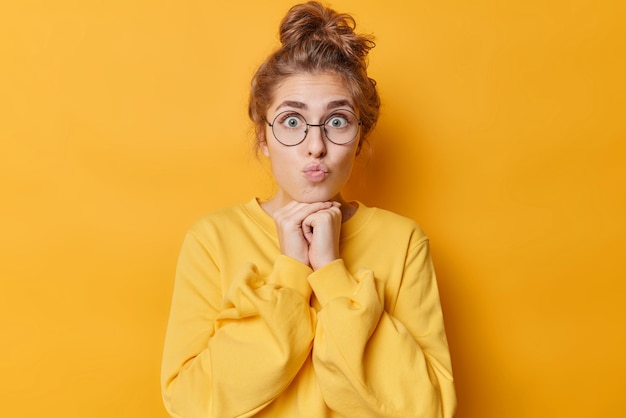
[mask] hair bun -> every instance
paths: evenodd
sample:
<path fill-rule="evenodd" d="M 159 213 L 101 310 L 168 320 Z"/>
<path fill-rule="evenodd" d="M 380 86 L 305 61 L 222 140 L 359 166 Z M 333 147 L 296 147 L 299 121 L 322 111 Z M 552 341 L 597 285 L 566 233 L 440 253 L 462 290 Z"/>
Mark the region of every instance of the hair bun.
<path fill-rule="evenodd" d="M 257 146 L 267 141 L 266 135 L 268 111 L 275 98 L 276 89 L 285 80 L 297 74 L 314 74 L 330 73 L 338 77 L 351 96 L 353 104 L 359 115 L 361 126 L 358 149 L 377 121 L 380 107 L 380 100 L 376 87 L 376 82 L 367 75 L 367 57 L 369 50 L 375 46 L 370 36 L 355 33 L 356 22 L 350 15 L 339 13 L 314 1 L 310 2 L 293 6 L 287 13 L 281 22 L 279 33 L 282 46 L 273 52 L 260 66 L 252 79 L 248 111 L 250 117 L 254 123 L 257 136 Z"/>
<path fill-rule="evenodd" d="M 338 50 L 349 61 L 355 62 L 364 60 L 370 50 L 375 45 L 369 37 L 355 34 L 356 23 L 353 17 L 347 14 L 338 13 L 317 2 L 312 1 L 307 3 L 296 5 L 291 8 L 281 23 L 279 33 L 283 49 L 297 49 L 310 51 L 317 49 L 325 49 L 329 47 Z M 311 48 L 314 44 L 318 48 Z"/>

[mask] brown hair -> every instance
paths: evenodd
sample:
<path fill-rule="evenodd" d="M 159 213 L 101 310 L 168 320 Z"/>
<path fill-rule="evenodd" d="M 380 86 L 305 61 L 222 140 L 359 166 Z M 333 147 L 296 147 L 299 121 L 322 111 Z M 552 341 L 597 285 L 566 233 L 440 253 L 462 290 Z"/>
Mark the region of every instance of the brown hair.
<path fill-rule="evenodd" d="M 376 88 L 376 82 L 367 75 L 367 54 L 375 45 L 371 37 L 354 33 L 356 23 L 353 17 L 347 14 L 341 14 L 314 1 L 291 7 L 281 22 L 279 33 L 282 46 L 263 62 L 252 79 L 248 111 L 250 119 L 254 122 L 257 137 L 256 146 L 265 141 L 266 112 L 273 99 L 273 94 L 278 84 L 291 75 L 303 73 L 332 73 L 341 76 L 351 94 L 362 122 L 360 142 L 362 141 L 374 127 L 378 118 L 380 101 Z"/>

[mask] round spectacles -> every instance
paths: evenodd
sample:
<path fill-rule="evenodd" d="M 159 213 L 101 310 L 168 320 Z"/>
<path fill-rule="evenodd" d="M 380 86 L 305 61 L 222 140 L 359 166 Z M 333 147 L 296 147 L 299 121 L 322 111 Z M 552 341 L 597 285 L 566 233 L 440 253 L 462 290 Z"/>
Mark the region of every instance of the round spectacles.
<path fill-rule="evenodd" d="M 322 128 L 325 137 L 331 142 L 337 145 L 344 145 L 349 143 L 357 137 L 360 127 L 362 123 L 352 111 L 345 109 L 339 109 L 332 112 L 322 124 L 309 124 L 303 116 L 297 112 L 289 110 L 279 113 L 268 126 L 272 128 L 273 135 L 278 142 L 285 146 L 294 146 L 298 145 L 304 141 L 309 131 L 309 127 L 318 127 Z"/>

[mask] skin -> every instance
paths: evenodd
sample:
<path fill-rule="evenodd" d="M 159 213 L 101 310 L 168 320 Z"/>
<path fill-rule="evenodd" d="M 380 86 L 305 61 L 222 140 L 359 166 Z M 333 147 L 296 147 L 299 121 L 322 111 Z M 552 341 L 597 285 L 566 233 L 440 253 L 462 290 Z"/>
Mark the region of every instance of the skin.
<path fill-rule="evenodd" d="M 339 258 L 339 240 L 341 224 L 355 212 L 355 206 L 342 198 L 341 191 L 349 179 L 357 153 L 359 136 L 348 144 L 337 145 L 327 140 L 320 128 L 311 127 L 305 140 L 297 146 L 287 147 L 279 143 L 274 137 L 270 127 L 266 127 L 265 141 L 260 144 L 261 151 L 270 161 L 278 189 L 273 198 L 262 204 L 263 209 L 272 216 L 276 224 L 281 252 L 305 264 L 316 270 Z M 327 73 L 300 74 L 289 77 L 276 88 L 273 100 L 267 111 L 267 120 L 273 120 L 276 115 L 285 110 L 294 110 L 303 115 L 310 124 L 322 123 L 332 111 L 341 108 L 355 110 L 351 95 L 338 76 Z"/>

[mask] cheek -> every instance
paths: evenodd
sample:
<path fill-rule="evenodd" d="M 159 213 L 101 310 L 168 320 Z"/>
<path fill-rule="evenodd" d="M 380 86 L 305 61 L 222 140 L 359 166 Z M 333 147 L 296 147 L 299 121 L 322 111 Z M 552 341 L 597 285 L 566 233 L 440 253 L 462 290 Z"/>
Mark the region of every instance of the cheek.
<path fill-rule="evenodd" d="M 341 157 L 340 163 L 341 171 L 348 175 L 351 173 L 356 157 L 356 150 L 351 150 L 350 152 Z"/>
<path fill-rule="evenodd" d="M 266 142 L 262 148 L 263 153 L 268 159 L 273 173 L 276 178 L 290 172 L 293 168 L 296 160 L 289 152 L 292 149 L 283 149 L 274 147 L 275 144 L 269 145 Z"/>

